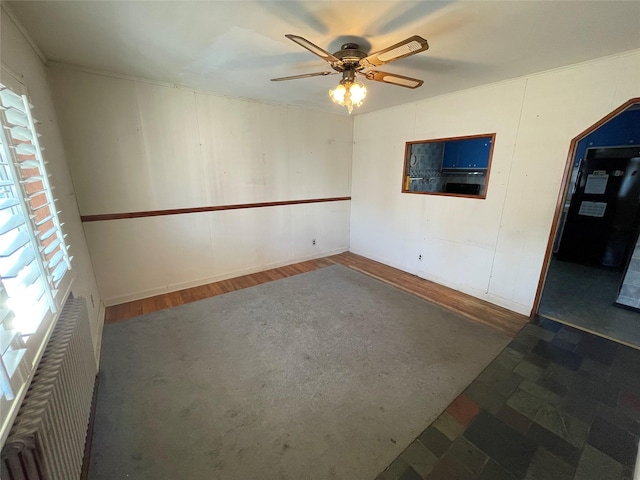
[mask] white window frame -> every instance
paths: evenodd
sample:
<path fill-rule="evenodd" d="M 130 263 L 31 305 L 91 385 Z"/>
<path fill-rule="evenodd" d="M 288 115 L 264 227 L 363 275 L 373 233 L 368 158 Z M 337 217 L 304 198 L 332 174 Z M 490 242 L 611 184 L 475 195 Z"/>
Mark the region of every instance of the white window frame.
<path fill-rule="evenodd" d="M 25 87 L 3 65 L 0 87 L 0 207 L 0 225 L 8 219 L 19 225 L 0 235 L 0 277 L 0 449 L 4 443 L 45 348 L 59 314 L 71 288 L 71 260 L 57 209 L 36 128 L 37 121 L 33 118 Z M 8 265 L 23 264 L 13 260 L 26 251 L 25 258 L 33 254 L 34 259 L 16 275 L 15 269 L 10 274 Z M 20 316 L 19 312 L 32 305 L 38 306 L 30 314 Z"/>

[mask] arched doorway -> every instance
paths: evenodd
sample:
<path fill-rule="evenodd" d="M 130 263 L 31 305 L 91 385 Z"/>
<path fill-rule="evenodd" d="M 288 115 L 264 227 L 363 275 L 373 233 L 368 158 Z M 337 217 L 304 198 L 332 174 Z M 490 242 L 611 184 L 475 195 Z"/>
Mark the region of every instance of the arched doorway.
<path fill-rule="evenodd" d="M 628 101 L 572 140 L 546 253 L 533 310 L 538 315 L 640 348 L 640 248 L 635 249 L 640 230 L 640 97 Z"/>

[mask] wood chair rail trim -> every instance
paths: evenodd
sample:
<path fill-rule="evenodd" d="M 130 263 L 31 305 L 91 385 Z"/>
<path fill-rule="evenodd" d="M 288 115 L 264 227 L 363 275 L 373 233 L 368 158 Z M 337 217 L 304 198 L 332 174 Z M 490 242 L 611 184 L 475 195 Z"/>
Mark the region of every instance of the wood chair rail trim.
<path fill-rule="evenodd" d="M 140 218 L 158 216 L 184 214 L 243 209 L 306 204 L 345 201 L 351 201 L 351 196 L 345 197 L 337 197 L 310 199 L 291 200 L 270 202 L 253 203 L 222 205 L 198 207 L 175 209 L 145 211 L 118 213 L 87 215 L 81 215 L 82 222 L 88 222 L 112 220 Z"/>

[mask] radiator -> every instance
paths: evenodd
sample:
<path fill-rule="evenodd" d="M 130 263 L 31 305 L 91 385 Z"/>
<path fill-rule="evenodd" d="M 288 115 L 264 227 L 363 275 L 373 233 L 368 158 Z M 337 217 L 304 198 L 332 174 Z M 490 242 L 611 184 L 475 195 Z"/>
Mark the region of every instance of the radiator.
<path fill-rule="evenodd" d="M 78 480 L 81 474 L 88 423 L 97 371 L 91 338 L 86 303 L 82 297 L 68 299 L 57 323 L 2 451 L 2 480 Z"/>

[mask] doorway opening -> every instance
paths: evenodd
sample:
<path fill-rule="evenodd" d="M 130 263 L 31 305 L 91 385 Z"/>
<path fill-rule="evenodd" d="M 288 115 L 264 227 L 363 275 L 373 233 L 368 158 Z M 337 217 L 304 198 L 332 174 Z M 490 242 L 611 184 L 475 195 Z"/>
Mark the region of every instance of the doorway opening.
<path fill-rule="evenodd" d="M 628 101 L 572 140 L 555 216 L 533 310 L 537 314 L 635 347 L 640 349 L 640 245 L 638 241 L 640 230 L 640 97 Z"/>

